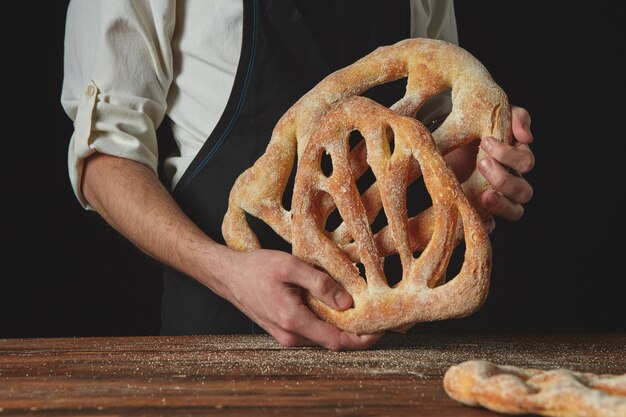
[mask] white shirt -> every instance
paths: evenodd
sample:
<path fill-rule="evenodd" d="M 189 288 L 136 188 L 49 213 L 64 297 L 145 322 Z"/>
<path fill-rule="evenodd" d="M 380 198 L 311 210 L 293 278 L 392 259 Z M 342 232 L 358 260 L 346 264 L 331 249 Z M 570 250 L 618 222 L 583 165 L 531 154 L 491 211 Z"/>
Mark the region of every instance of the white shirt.
<path fill-rule="evenodd" d="M 87 209 L 91 209 L 80 190 L 83 160 L 96 151 L 137 161 L 151 168 L 156 174 L 158 161 L 156 129 L 166 114 L 172 119 L 172 129 L 179 152 L 166 156 L 164 168 L 174 187 L 218 122 L 231 92 L 242 46 L 243 0 L 72 0 L 67 11 L 64 64 L 64 75 L 61 103 L 68 116 L 74 121 L 74 130 L 68 148 L 68 167 L 70 180 L 79 202 Z M 443 39 L 458 44 L 456 24 L 452 0 L 411 0 L 411 36 Z M 449 110 L 449 100 L 444 99 L 423 119 L 434 118 Z"/>

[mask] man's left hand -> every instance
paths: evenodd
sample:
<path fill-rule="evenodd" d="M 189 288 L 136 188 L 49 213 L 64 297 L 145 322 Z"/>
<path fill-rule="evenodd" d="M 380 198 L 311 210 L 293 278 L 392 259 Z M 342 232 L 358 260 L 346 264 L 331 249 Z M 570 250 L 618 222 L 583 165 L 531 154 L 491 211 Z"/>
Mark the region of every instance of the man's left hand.
<path fill-rule="evenodd" d="M 482 203 L 492 214 L 511 221 L 516 221 L 520 219 L 524 212 L 523 204 L 528 203 L 533 195 L 533 188 L 521 175 L 531 171 L 535 163 L 534 155 L 529 145 L 534 140 L 530 129 L 531 119 L 529 114 L 524 108 L 512 106 L 511 110 L 512 116 L 513 145 L 509 145 L 488 137 L 481 139 L 480 147 L 488 154 L 478 162 L 478 168 L 484 177 L 489 181 L 493 188 L 484 192 L 481 198 Z"/>

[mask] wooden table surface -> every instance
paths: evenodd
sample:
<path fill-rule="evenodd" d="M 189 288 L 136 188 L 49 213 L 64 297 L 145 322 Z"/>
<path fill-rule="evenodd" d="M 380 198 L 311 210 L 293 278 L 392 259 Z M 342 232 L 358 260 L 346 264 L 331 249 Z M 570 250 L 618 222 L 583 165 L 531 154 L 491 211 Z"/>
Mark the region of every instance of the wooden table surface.
<path fill-rule="evenodd" d="M 282 348 L 266 335 L 242 336 L 137 337 L 94 338 L 0 339 L 0 417 L 14 415 L 126 415 L 247 415 L 316 416 L 335 415 L 358 416 L 495 416 L 499 415 L 484 409 L 464 406 L 448 398 L 442 386 L 442 376 L 449 366 L 469 359 L 485 359 L 496 363 L 544 369 L 563 367 L 573 370 L 615 374 L 626 373 L 626 333 L 603 334 L 521 335 L 387 335 L 369 350 L 357 352 L 333 352 L 315 348 Z"/>

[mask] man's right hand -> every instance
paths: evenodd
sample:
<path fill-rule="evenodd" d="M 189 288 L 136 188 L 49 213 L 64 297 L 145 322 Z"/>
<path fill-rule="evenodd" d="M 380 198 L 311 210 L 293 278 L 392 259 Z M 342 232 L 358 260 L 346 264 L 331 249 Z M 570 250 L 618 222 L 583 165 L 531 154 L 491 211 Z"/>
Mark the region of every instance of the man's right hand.
<path fill-rule="evenodd" d="M 230 252 L 229 269 L 228 299 L 245 314 L 262 327 L 284 347 L 320 345 L 334 351 L 366 349 L 381 337 L 382 333 L 370 335 L 358 335 L 342 331 L 316 317 L 304 303 L 302 297 L 302 289 L 307 290 L 318 299 L 336 310 L 344 310 L 352 306 L 352 297 L 327 274 L 314 268 L 289 253 L 272 250 L 259 249 L 251 252 Z"/>
<path fill-rule="evenodd" d="M 192 277 L 232 303 L 261 326 L 283 346 L 321 345 L 333 350 L 365 349 L 378 340 L 382 334 L 360 336 L 342 331 L 331 325 L 318 319 L 302 301 L 301 292 L 304 288 L 333 308 L 344 309 L 351 307 L 352 299 L 339 285 L 326 274 L 310 266 L 289 253 L 269 250 L 259 250 L 247 253 L 235 251 L 212 240 L 185 215 L 152 171 L 144 165 L 127 159 L 96 153 L 85 160 L 82 190 L 88 202 L 107 222 L 149 256 Z"/>

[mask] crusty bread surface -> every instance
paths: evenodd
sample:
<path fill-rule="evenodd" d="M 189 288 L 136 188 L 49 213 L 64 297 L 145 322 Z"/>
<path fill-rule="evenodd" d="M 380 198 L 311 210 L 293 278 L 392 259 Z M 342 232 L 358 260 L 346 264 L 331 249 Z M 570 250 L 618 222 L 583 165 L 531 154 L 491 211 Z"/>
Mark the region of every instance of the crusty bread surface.
<path fill-rule="evenodd" d="M 296 102 L 277 122 L 265 153 L 248 169 L 239 176 L 231 191 L 222 230 L 227 245 L 241 251 L 253 251 L 261 246 L 246 219 L 246 213 L 261 219 L 292 246 L 292 253 L 307 262 L 326 271 L 352 295 L 355 305 L 346 311 L 334 310 L 307 293 L 304 300 L 318 316 L 344 330 L 361 334 L 392 330 L 402 332 L 419 322 L 469 316 L 482 305 L 487 295 L 491 270 L 491 248 L 488 231 L 494 221 L 480 203 L 480 196 L 490 186 L 477 169 L 461 185 L 442 157 L 455 149 L 488 135 L 509 144 L 511 140 L 510 110 L 506 95 L 479 61 L 463 48 L 443 41 L 417 38 L 378 48 L 358 61 L 329 75 Z M 449 88 L 452 96 L 452 111 L 433 135 L 414 117 L 425 101 Z M 389 108 L 361 95 L 371 88 L 404 77 L 408 80 L 405 95 Z M 432 201 L 431 207 L 413 216 L 407 215 L 407 187 L 421 177 Z M 403 273 L 397 285 L 390 285 L 384 271 L 385 257 L 398 254 Z M 453 251 L 461 241 L 465 243 L 464 261 L 457 275 L 446 277 L 446 270 Z M 290 210 L 283 208 L 282 199 L 290 174 L 297 167 Z M 377 180 L 366 190 L 360 193 L 355 182 L 370 169 Z M 382 210 L 387 219 L 387 226 L 374 233 L 370 225 Z M 326 224 L 332 212 L 337 210 L 343 222 L 333 230 L 327 230 Z M 350 147 L 349 138 L 357 130 L 363 139 L 356 146 Z M 331 172 L 322 170 L 322 158 L 330 157 Z M 478 149 L 477 160 L 485 155 Z"/>

